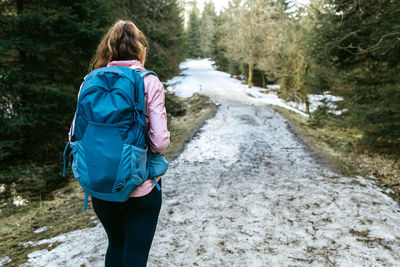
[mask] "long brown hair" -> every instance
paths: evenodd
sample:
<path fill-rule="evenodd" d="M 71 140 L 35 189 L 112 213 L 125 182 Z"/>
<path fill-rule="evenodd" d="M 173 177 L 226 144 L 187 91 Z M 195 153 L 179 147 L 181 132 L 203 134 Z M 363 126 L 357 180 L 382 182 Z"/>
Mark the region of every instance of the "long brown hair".
<path fill-rule="evenodd" d="M 149 48 L 147 40 L 143 33 L 142 33 L 132 21 L 126 20 L 128 21 L 119 20 L 111 27 L 105 35 L 97 48 L 96 53 L 91 62 L 90 69 L 91 70 L 107 66 L 108 63 L 114 60 L 129 60 L 134 59 L 139 60 L 143 65 L 146 57 L 146 52 Z"/>

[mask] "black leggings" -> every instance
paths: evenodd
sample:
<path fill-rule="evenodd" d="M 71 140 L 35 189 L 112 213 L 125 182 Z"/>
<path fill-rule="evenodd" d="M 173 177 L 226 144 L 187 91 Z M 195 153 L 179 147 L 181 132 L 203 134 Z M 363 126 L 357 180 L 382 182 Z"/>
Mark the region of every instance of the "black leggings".
<path fill-rule="evenodd" d="M 155 186 L 150 193 L 142 197 L 130 197 L 125 203 L 103 201 L 92 197 L 92 204 L 95 212 L 104 227 L 107 234 L 109 243 L 105 259 L 105 267 L 135 267 L 146 266 L 149 252 L 155 232 L 162 201 L 161 192 Z M 159 183 L 161 186 L 161 179 Z"/>

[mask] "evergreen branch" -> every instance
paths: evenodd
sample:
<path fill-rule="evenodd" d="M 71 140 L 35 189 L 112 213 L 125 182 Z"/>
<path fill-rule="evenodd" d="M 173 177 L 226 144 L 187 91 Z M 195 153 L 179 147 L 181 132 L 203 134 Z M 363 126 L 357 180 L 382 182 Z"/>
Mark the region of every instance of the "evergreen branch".
<path fill-rule="evenodd" d="M 383 42 L 383 40 L 390 36 L 396 35 L 400 35 L 400 32 L 392 32 L 394 33 L 389 33 L 382 36 L 381 37 L 377 43 L 367 48 L 362 48 L 359 44 L 358 46 L 354 46 L 351 44 L 345 47 L 341 46 L 338 46 L 339 49 L 343 49 L 355 55 L 368 53 L 376 50 L 379 49 L 379 45 Z M 348 34 L 339 41 L 342 41 L 351 35 L 357 33 L 355 32 L 350 32 L 352 33 Z M 358 49 L 358 52 L 354 52 L 349 49 Z"/>

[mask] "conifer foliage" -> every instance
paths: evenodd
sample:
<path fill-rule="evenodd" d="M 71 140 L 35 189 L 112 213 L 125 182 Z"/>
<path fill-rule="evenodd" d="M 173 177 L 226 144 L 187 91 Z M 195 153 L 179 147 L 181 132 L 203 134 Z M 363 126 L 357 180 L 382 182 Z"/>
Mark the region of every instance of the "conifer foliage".
<path fill-rule="evenodd" d="M 55 159 L 65 142 L 65 136 L 74 110 L 77 89 L 100 37 L 103 33 L 105 28 L 110 22 L 107 4 L 101 1 L 59 1 L 45 0 L 37 1 L 0 1 L 1 18 L 0 42 L 0 160 L 13 159 L 29 159 L 36 161 L 47 159 Z"/>
<path fill-rule="evenodd" d="M 213 43 L 215 34 L 216 22 L 217 16 L 215 11 L 215 7 L 212 1 L 204 3 L 204 8 L 199 21 L 200 42 L 200 46 L 202 54 L 202 56 L 207 58 L 210 57 L 213 49 Z"/>
<path fill-rule="evenodd" d="M 315 10 L 316 21 L 315 26 L 311 32 L 312 36 L 309 53 L 314 62 L 312 71 L 326 82 L 330 90 L 344 97 L 343 105 L 348 111 L 345 115 L 349 116 L 350 122 L 364 133 L 363 140 L 371 146 L 384 150 L 397 150 L 400 146 L 400 29 L 400 1 L 382 0 L 373 1 L 367 0 L 354 1 L 348 0 L 327 0 L 323 9 Z"/>
<path fill-rule="evenodd" d="M 188 37 L 188 52 L 188 56 L 191 58 L 197 58 L 202 56 L 202 54 L 200 44 L 200 40 L 199 17 L 198 11 L 197 9 L 193 9 L 189 16 Z"/>

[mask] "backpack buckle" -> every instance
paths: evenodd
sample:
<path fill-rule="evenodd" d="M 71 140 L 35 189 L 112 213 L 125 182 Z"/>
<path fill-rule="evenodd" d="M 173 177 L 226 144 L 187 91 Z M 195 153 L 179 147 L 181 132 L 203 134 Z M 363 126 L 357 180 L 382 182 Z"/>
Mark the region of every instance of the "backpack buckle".
<path fill-rule="evenodd" d="M 136 107 L 134 106 L 132 106 L 131 111 L 132 115 L 131 120 L 131 127 L 134 123 L 136 119 L 137 121 L 137 112 L 138 114 Z"/>
<path fill-rule="evenodd" d="M 120 192 L 124 186 L 124 184 L 120 183 L 115 187 L 115 191 L 118 192 Z"/>

